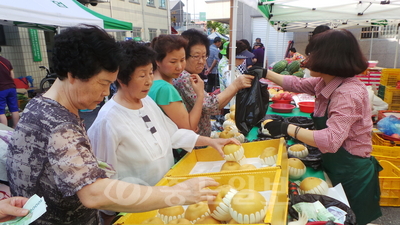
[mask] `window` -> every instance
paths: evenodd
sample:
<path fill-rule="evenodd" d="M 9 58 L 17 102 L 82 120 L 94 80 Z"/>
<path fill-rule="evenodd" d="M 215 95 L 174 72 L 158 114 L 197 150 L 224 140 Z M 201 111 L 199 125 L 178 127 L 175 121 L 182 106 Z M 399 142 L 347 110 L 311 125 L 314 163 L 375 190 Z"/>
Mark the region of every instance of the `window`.
<path fill-rule="evenodd" d="M 124 41 L 126 36 L 126 32 L 122 31 L 120 32 L 116 32 L 116 40 L 119 41 Z"/>
<path fill-rule="evenodd" d="M 134 3 L 139 3 L 139 0 L 129 0 L 129 2 Z"/>
<path fill-rule="evenodd" d="M 160 29 L 160 33 L 163 34 L 168 34 L 168 30 L 164 29 Z"/>
<path fill-rule="evenodd" d="M 373 33 L 373 38 L 383 39 L 392 38 L 396 38 L 396 36 L 398 32 L 399 25 L 397 24 L 391 24 L 393 25 L 379 26 L 374 26 L 362 28 L 361 35 L 361 39 L 370 39 L 372 36 Z"/>
<path fill-rule="evenodd" d="M 133 37 L 138 37 L 142 38 L 141 35 L 142 37 L 141 32 L 141 28 L 139 27 L 134 27 L 132 30 L 132 37 L 135 38 Z"/>
<path fill-rule="evenodd" d="M 160 8 L 166 8 L 166 1 L 164 0 L 160 0 Z"/>
<path fill-rule="evenodd" d="M 154 0 L 147 0 L 147 5 L 150 6 L 156 6 L 154 4 Z"/>
<path fill-rule="evenodd" d="M 378 38 L 378 35 L 379 27 L 364 27 L 366 28 L 362 28 L 361 35 L 361 39 L 368 39 L 372 37 L 373 34 L 373 38 Z"/>
<path fill-rule="evenodd" d="M 151 42 L 153 39 L 154 38 L 157 36 L 157 29 L 149 28 L 149 38 Z"/>

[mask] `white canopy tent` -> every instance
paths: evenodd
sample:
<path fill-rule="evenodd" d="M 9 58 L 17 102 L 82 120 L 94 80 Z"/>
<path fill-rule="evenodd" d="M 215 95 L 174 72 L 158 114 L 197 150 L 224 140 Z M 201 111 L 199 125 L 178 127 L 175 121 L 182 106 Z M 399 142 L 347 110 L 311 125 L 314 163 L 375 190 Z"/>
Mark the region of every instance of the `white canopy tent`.
<path fill-rule="evenodd" d="M 331 23 L 333 26 L 347 28 L 361 25 L 366 26 L 370 24 L 381 20 L 400 19 L 400 0 L 383 1 L 371 0 L 367 1 L 351 0 L 326 0 L 322 1 L 318 0 L 260 0 L 259 2 L 258 8 L 269 21 L 274 25 L 279 25 L 281 27 L 293 26 L 295 30 L 296 26 L 292 24 L 298 24 L 297 29 L 309 27 L 310 31 L 314 26 L 308 26 L 308 23 L 321 24 Z M 286 28 L 287 32 L 294 32 L 290 30 Z"/>
<path fill-rule="evenodd" d="M 367 1 L 353 0 L 264 0 L 253 0 L 246 3 L 244 0 L 243 2 L 253 7 L 257 7 L 276 30 L 284 32 L 312 32 L 317 25 L 327 25 L 333 28 L 339 28 L 350 29 L 359 27 L 378 26 L 394 24 L 399 24 L 400 20 L 400 0 L 371 0 Z M 393 66 L 396 68 L 397 59 Z M 396 50 L 396 59 L 398 54 Z"/>
<path fill-rule="evenodd" d="M 0 24 L 4 25 L 28 27 L 46 30 L 52 30 L 85 24 L 95 25 L 110 30 L 108 31 L 125 30 L 132 30 L 132 24 L 114 19 L 97 13 L 89 9 L 85 9 L 80 3 L 74 0 L 59 0 L 55 1 L 45 0 L 0 0 Z M 117 24 L 120 26 L 107 26 L 110 24 L 114 25 Z"/>

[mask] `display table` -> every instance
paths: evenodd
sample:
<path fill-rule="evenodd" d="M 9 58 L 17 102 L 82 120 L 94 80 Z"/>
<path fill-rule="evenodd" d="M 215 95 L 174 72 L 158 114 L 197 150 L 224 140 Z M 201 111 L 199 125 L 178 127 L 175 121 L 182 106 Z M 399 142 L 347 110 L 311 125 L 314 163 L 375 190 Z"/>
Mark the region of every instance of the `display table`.
<path fill-rule="evenodd" d="M 271 108 L 269 106 L 266 114 L 274 114 L 279 115 L 285 118 L 287 117 L 298 116 L 310 117 L 310 113 L 306 113 L 300 112 L 300 108 L 294 108 L 292 112 L 290 113 L 279 113 L 273 112 Z M 325 178 L 324 174 L 322 170 L 316 170 L 310 167 L 307 167 L 307 171 L 306 172 L 300 180 L 307 177 L 316 177 L 325 180 Z M 250 141 L 254 140 L 258 138 L 258 131 L 259 127 L 255 126 L 257 127 L 253 127 L 247 135 L 246 138 Z M 294 144 L 290 141 L 288 141 L 288 145 Z"/>
<path fill-rule="evenodd" d="M 274 114 L 279 115 L 283 117 L 287 117 L 298 116 L 310 117 L 310 113 L 307 113 L 301 112 L 299 108 L 294 108 L 291 113 L 279 113 L 272 111 L 272 108 L 270 107 L 269 106 L 266 114 Z M 270 104 L 272 104 L 271 102 Z"/>
<path fill-rule="evenodd" d="M 271 107 L 268 107 L 267 113 L 265 114 L 275 114 L 281 116 L 285 118 L 288 117 L 299 116 L 310 117 L 310 113 L 305 113 L 301 112 L 299 108 L 294 108 L 291 113 L 279 113 L 273 112 Z M 253 127 L 247 135 L 246 138 L 250 141 L 257 139 L 258 131 L 259 127 Z"/>

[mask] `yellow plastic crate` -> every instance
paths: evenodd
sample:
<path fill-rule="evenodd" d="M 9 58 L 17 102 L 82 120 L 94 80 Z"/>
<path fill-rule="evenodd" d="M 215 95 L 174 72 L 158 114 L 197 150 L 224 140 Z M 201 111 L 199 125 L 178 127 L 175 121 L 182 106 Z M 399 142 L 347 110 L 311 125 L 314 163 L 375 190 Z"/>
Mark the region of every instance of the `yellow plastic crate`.
<path fill-rule="evenodd" d="M 400 168 L 400 158 L 395 157 L 391 157 L 376 155 L 372 154 L 378 161 L 383 160 L 387 161 L 391 163 L 397 167 Z"/>
<path fill-rule="evenodd" d="M 387 157 L 400 158 L 400 147 L 393 147 L 377 145 L 372 145 L 373 149 L 372 154 L 375 156 Z"/>
<path fill-rule="evenodd" d="M 400 104 L 400 89 L 398 89 L 395 87 L 386 87 L 385 90 L 384 99 L 383 99 L 386 103 L 395 105 Z"/>
<path fill-rule="evenodd" d="M 400 69 L 382 69 L 380 81 L 380 85 L 381 84 L 385 86 L 396 86 L 398 81 L 400 80 Z"/>
<path fill-rule="evenodd" d="M 379 173 L 379 180 L 381 192 L 380 205 L 383 206 L 400 206 L 400 169 L 391 163 L 385 160 L 380 160 L 379 162 L 384 169 Z"/>
<path fill-rule="evenodd" d="M 276 225 L 286 224 L 287 220 L 288 202 L 288 173 L 276 167 L 272 170 L 260 172 L 247 172 L 235 174 L 222 174 L 218 176 L 211 176 L 221 184 L 219 185 L 229 184 L 233 186 L 238 190 L 250 188 L 259 191 L 271 191 L 271 193 L 264 222 L 265 224 Z M 114 225 L 122 225 L 138 224 L 147 219 L 153 217 L 157 214 L 157 210 L 141 213 L 130 213 L 120 218 Z M 164 177 L 158 184 L 167 184 L 170 186 L 191 178 L 187 177 L 178 177 L 180 178 Z"/>
<path fill-rule="evenodd" d="M 389 104 L 388 109 L 389 110 L 400 110 L 400 104 Z"/>
<path fill-rule="evenodd" d="M 393 147 L 377 145 L 373 145 L 373 150 L 371 154 L 372 155 L 379 161 L 380 160 L 385 160 L 390 162 L 396 166 L 400 168 L 400 147 Z"/>
<path fill-rule="evenodd" d="M 373 145 L 388 146 L 400 146 L 400 141 L 395 141 L 383 139 L 383 138 L 379 136 L 379 132 L 372 132 L 372 143 Z"/>
<path fill-rule="evenodd" d="M 197 162 L 204 162 L 217 161 L 224 160 L 215 149 L 211 147 L 206 147 L 208 148 L 194 150 L 190 153 L 185 155 L 181 160 L 170 169 L 164 177 L 191 177 L 206 176 L 224 174 L 234 173 L 237 171 L 227 171 L 207 173 L 195 174 L 190 174 Z M 245 143 L 243 144 L 244 152 L 246 158 L 254 158 L 259 156 L 263 151 L 267 147 L 274 147 L 278 149 L 278 155 L 276 165 L 276 167 L 282 168 L 283 159 L 287 161 L 286 143 L 282 137 L 281 139 L 273 139 L 264 141 Z M 274 167 L 265 167 L 249 170 L 245 170 L 252 172 L 274 169 Z"/>

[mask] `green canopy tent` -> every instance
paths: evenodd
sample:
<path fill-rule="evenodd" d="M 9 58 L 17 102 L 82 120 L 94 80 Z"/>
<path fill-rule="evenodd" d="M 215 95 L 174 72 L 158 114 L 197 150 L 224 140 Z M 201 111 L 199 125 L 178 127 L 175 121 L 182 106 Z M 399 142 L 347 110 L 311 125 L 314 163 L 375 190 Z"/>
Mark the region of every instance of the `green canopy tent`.
<path fill-rule="evenodd" d="M 75 0 L 59 0 L 55 1 L 43 0 L 15 0 L 11 1 L 0 1 L 0 25 L 17 26 L 45 30 L 56 31 L 63 28 L 74 26 L 81 24 L 86 24 L 98 26 L 109 31 L 128 31 L 132 30 L 132 23 L 121 21 L 102 15 L 87 8 Z"/>
<path fill-rule="evenodd" d="M 76 0 L 72 0 L 77 4 L 83 9 L 96 17 L 97 17 L 103 20 L 103 25 L 105 30 L 112 31 L 131 31 L 132 29 L 132 23 L 119 20 L 109 17 L 106 16 L 96 12 L 86 7 L 80 3 Z"/>

